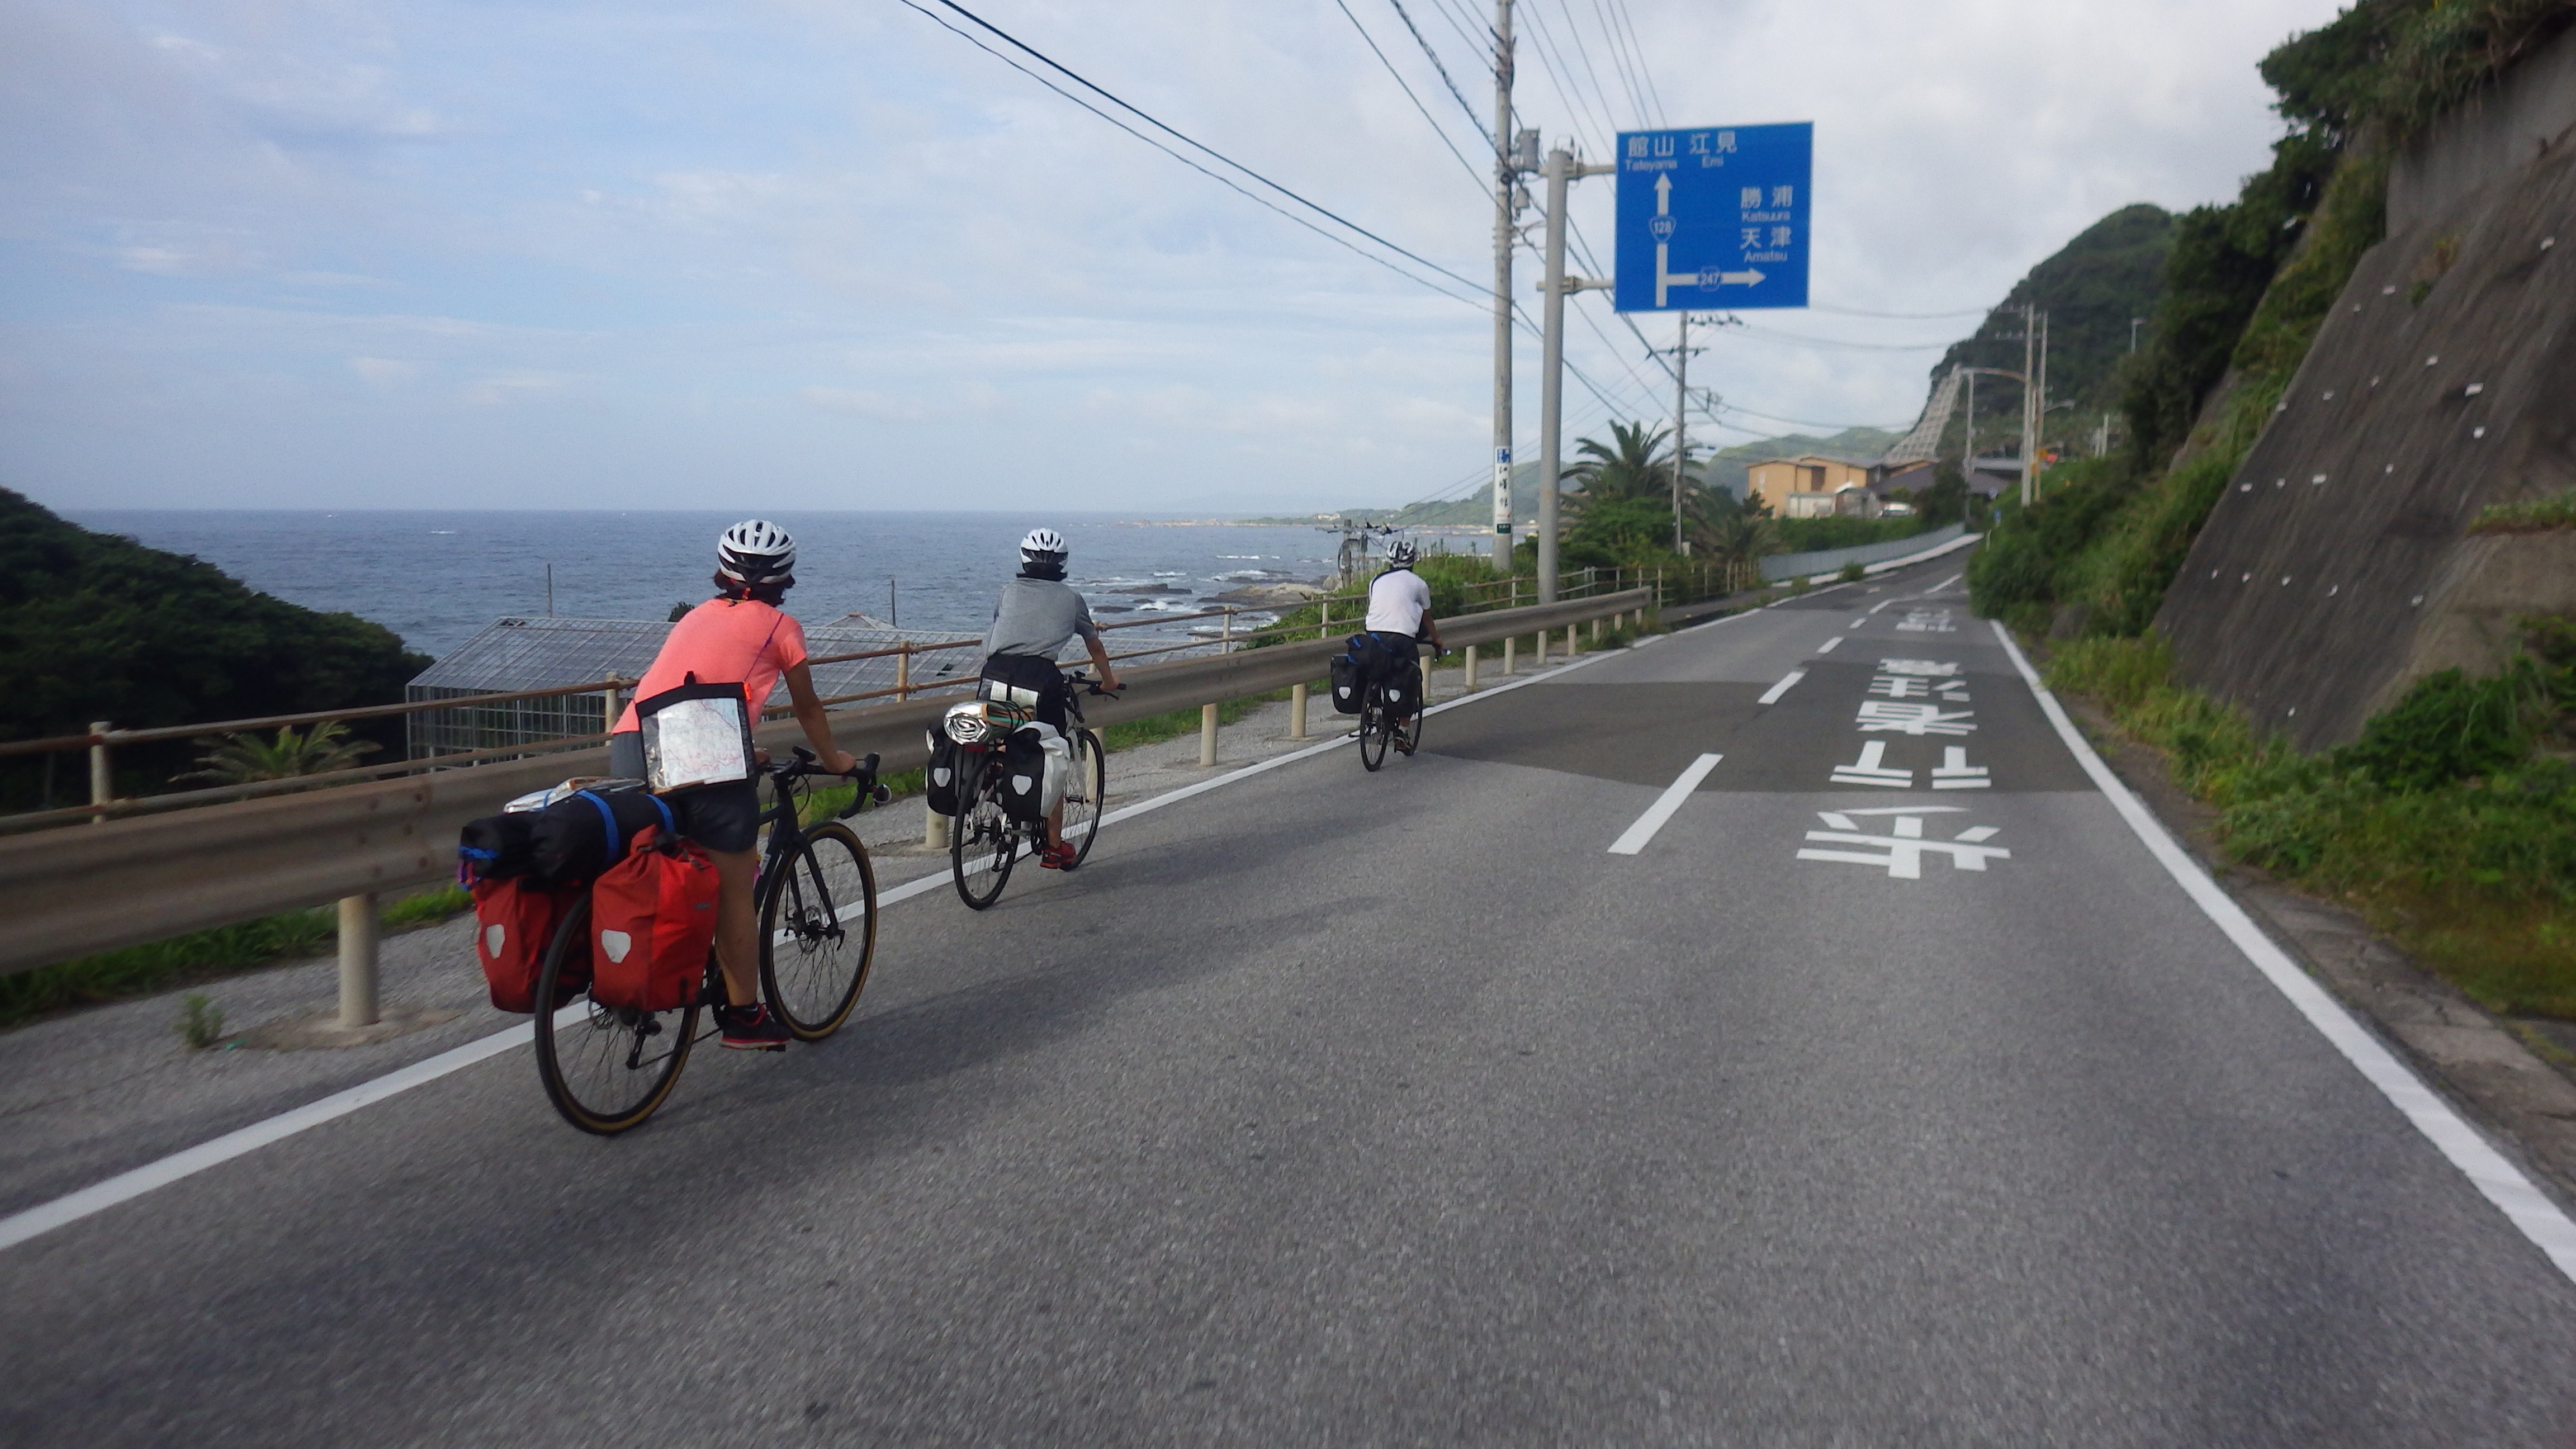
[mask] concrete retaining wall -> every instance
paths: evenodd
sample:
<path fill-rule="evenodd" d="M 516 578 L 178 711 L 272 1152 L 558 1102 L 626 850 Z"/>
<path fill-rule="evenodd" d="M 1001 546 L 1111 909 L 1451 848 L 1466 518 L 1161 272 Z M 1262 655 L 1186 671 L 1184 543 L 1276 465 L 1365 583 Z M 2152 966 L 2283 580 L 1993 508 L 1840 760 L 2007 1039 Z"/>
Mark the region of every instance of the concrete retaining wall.
<path fill-rule="evenodd" d="M 2565 535 L 2470 539 L 2464 529 L 2485 506 L 2576 489 L 2576 146 L 2560 143 L 2516 174 L 2465 190 L 2365 254 L 2277 410 L 2210 517 L 2158 613 L 2185 679 L 2246 708 L 2259 723 L 2310 749 L 2344 742 L 2423 674 L 2456 665 L 2480 673 L 2497 667 L 2515 615 L 2576 605 L 2576 555 Z"/>
<path fill-rule="evenodd" d="M 2576 30 L 2571 30 L 2523 61 L 2496 84 L 2483 89 L 2433 125 L 2395 160 L 2388 189 L 2388 227 L 2392 235 L 2411 230 L 2480 190 L 2515 178 L 2557 146 L 2576 123 Z"/>
<path fill-rule="evenodd" d="M 1848 563 L 1873 564 L 1922 552 L 1961 536 L 1965 531 L 1964 523 L 1955 523 L 1931 531 L 1888 542 L 1837 549 L 1773 555 L 1760 560 L 1761 575 L 1766 583 L 1783 581 L 1795 576 L 1837 572 Z"/>

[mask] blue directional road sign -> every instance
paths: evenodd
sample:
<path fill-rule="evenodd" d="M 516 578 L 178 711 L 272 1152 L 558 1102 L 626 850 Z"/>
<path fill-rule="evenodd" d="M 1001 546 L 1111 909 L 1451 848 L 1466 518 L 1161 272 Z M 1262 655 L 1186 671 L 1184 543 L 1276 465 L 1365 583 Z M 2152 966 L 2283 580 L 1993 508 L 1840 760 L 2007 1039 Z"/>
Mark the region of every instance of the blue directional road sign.
<path fill-rule="evenodd" d="M 1620 312 L 1797 308 L 1808 305 L 1808 226 L 1812 164 L 1812 122 L 1619 133 L 1615 305 Z"/>

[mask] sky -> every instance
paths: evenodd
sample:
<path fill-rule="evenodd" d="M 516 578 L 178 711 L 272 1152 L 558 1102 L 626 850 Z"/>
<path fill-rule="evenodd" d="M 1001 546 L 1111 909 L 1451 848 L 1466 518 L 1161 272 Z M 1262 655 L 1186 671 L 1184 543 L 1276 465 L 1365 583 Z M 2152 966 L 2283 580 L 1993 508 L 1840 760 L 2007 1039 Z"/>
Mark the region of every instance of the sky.
<path fill-rule="evenodd" d="M 1493 377 L 1491 300 L 1305 212 L 1363 257 L 1090 115 L 901 0 L 531 3 L 460 0 L 0 0 L 0 484 L 57 507 L 1056 508 L 1216 515 L 1401 503 L 1470 490 L 1488 468 Z M 1812 310 L 1749 313 L 1691 362 L 1722 411 L 1694 413 L 1693 439 L 1738 443 L 1801 425 L 1908 424 L 1945 344 L 1991 304 L 2032 264 L 2121 204 L 2226 201 L 2282 130 L 2253 66 L 2273 44 L 2333 17 L 2333 0 L 1519 0 L 1519 122 L 1604 160 L 1618 128 L 1814 122 Z M 1406 22 L 1490 123 L 1482 0 L 965 0 L 974 12 L 1170 126 L 1481 288 L 1491 288 L 1492 217 L 1486 145 Z M 1568 439 L 1672 408 L 1671 379 L 1597 292 L 1570 303 L 1568 384 Z M 1573 224 L 1607 265 L 1613 181 L 1576 183 Z M 1539 348 L 1525 335 L 1517 353 L 1516 447 L 1535 457 Z M 1514 288 L 1536 316 L 1536 257 L 1522 251 Z M 1643 338 L 1669 346 L 1673 318 L 1641 315 Z"/>

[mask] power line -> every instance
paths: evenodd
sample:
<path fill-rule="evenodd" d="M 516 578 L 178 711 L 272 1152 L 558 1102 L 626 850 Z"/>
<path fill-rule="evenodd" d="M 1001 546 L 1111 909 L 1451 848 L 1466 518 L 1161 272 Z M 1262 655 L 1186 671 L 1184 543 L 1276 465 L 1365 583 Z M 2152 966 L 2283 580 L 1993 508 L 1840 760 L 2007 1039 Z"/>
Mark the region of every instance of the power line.
<path fill-rule="evenodd" d="M 1651 103 L 1651 114 L 1657 125 L 1669 127 L 1670 122 L 1645 61 L 1645 53 L 1636 32 L 1632 14 L 1625 0 L 1607 0 L 1610 10 L 1623 27 L 1633 67 L 1646 100 Z"/>
<path fill-rule="evenodd" d="M 1422 34 L 1400 0 L 1388 0 L 1451 94 L 1490 146 L 1499 145 L 1489 128 L 1468 102 L 1432 46 Z"/>
<path fill-rule="evenodd" d="M 1823 313 L 1886 320 L 1943 320 L 1972 317 L 1983 318 L 1993 315 L 2000 308 L 1992 308 L 1926 313 L 1899 313 L 1871 311 L 1810 303 L 1808 310 Z"/>
<path fill-rule="evenodd" d="M 1945 340 L 1913 344 L 1881 344 L 1808 337 L 1796 334 L 1779 332 L 1749 324 L 1739 323 L 1737 329 L 1752 337 L 1802 346 L 1869 351 L 1918 351 L 1950 348 L 1955 341 Z"/>
<path fill-rule="evenodd" d="M 979 27 L 1070 80 L 1192 148 L 1253 179 L 1263 185 L 1347 229 L 1474 291 L 1482 291 L 1484 286 L 1383 237 L 1284 185 L 1191 137 L 1105 89 L 967 9 L 955 0 L 928 0 L 964 17 Z M 909 7 L 921 12 L 1001 59 L 1010 60 L 954 26 L 930 11 L 918 0 L 901 0 Z M 1107 119 L 1116 120 L 1050 83 L 1049 88 Z M 1015 69 L 1019 69 L 1037 79 L 1045 80 L 1012 61 Z M 1402 274 L 1401 269 L 1397 269 L 1377 258 L 1372 258 Z M 1121 128 L 1136 134 L 1132 129 L 1122 124 Z M 1214 179 L 1224 180 L 1213 173 L 1207 173 Z M 1139 139 L 1148 139 L 1139 134 Z"/>
<path fill-rule="evenodd" d="M 1342 0 L 1335 0 L 1336 5 L 1351 23 L 1444 145 L 1457 160 L 1481 193 L 1484 185 L 1483 177 L 1459 150 L 1365 28 Z"/>

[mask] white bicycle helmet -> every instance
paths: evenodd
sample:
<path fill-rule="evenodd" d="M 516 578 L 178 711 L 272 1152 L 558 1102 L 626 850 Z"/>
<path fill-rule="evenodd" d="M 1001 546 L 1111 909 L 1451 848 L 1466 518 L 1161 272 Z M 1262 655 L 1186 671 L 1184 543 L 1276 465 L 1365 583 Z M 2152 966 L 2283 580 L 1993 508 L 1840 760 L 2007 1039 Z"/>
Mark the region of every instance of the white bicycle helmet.
<path fill-rule="evenodd" d="M 1039 527 L 1028 532 L 1021 541 L 1020 549 L 1023 562 L 1062 564 L 1070 551 L 1064 537 L 1051 528 Z"/>
<path fill-rule="evenodd" d="M 1394 567 L 1409 567 L 1417 563 L 1420 557 L 1420 548 L 1412 540 L 1398 540 L 1391 545 L 1388 551 L 1388 558 Z"/>
<path fill-rule="evenodd" d="M 720 538 L 718 550 L 718 572 L 724 577 L 749 585 L 783 582 L 791 578 L 796 559 L 795 542 L 788 533 L 765 520 L 749 519 L 730 527 Z"/>

